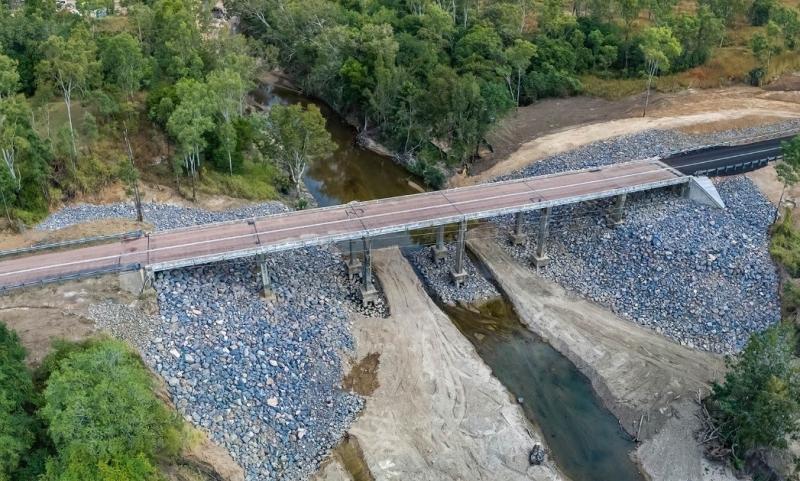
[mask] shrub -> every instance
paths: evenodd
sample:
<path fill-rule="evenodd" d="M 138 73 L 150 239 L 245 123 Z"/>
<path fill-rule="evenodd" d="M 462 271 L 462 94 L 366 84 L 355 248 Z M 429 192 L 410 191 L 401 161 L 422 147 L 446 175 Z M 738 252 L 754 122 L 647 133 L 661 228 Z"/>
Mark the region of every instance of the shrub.
<path fill-rule="evenodd" d="M 53 358 L 57 365 L 50 375 L 44 394 L 45 406 L 39 411 L 48 425 L 48 431 L 58 454 L 47 462 L 45 479 L 65 481 L 89 479 L 98 480 L 153 480 L 155 460 L 176 455 L 181 447 L 181 423 L 153 393 L 151 377 L 139 358 L 121 342 L 110 340 L 101 340 L 89 344 L 83 349 L 67 348 L 72 352 L 56 354 Z"/>
<path fill-rule="evenodd" d="M 770 253 L 774 259 L 785 267 L 788 272 L 792 277 L 796 277 L 800 276 L 800 234 L 792 224 L 792 216 L 787 213 L 782 221 L 776 225 L 772 234 L 770 249 Z"/>
<path fill-rule="evenodd" d="M 719 431 L 720 438 L 725 445 L 731 449 L 736 462 L 754 449 L 765 448 L 786 448 L 787 437 L 797 435 L 800 428 L 800 370 L 794 357 L 795 337 L 793 329 L 787 324 L 780 324 L 752 337 L 739 358 L 727 360 L 729 371 L 722 384 L 715 384 L 709 402 L 710 412 Z"/>

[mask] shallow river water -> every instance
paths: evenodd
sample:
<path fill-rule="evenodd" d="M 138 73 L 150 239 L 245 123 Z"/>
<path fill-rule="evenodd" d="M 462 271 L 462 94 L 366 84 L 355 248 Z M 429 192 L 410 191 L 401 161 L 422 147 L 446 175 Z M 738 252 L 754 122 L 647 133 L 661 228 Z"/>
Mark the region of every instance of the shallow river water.
<path fill-rule="evenodd" d="M 621 429 L 616 419 L 603 405 L 593 390 L 589 381 L 570 361 L 523 326 L 507 301 L 501 297 L 479 308 L 440 306 L 468 339 L 495 375 L 515 397 L 521 399 L 525 415 L 543 431 L 549 452 L 561 470 L 573 481 L 644 481 L 628 454 L 636 447 Z M 328 127 L 338 148 L 332 157 L 310 166 L 305 179 L 306 186 L 320 206 L 336 205 L 356 200 L 368 200 L 417 193 L 409 181 L 419 184 L 419 180 L 387 158 L 360 148 L 354 143 L 355 131 L 324 103 L 315 102 L 285 89 L 262 86 L 255 97 L 265 104 L 316 103 L 326 118 Z M 375 247 L 393 244 L 404 246 L 421 243 L 408 235 L 391 235 L 373 243 Z M 355 459 L 344 447 L 338 450 L 343 459 Z M 367 479 L 359 466 L 357 479 Z"/>

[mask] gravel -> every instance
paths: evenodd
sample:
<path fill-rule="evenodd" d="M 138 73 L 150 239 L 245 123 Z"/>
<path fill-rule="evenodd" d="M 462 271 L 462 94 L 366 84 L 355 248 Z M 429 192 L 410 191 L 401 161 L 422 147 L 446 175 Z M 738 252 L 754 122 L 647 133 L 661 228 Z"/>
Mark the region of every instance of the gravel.
<path fill-rule="evenodd" d="M 183 207 L 171 204 L 143 203 L 144 220 L 158 230 L 162 230 L 262 216 L 285 212 L 288 210 L 281 202 L 266 202 L 224 211 L 210 211 L 189 207 Z M 38 230 L 46 231 L 59 229 L 86 222 L 109 219 L 129 219 L 134 220 L 136 216 L 135 207 L 133 203 L 114 203 L 105 205 L 85 204 L 78 204 L 66 207 L 50 215 L 37 226 Z"/>
<path fill-rule="evenodd" d="M 429 290 L 445 304 L 454 304 L 458 302 L 476 303 L 501 296 L 500 294 L 490 282 L 480 274 L 469 256 L 464 257 L 464 269 L 469 274 L 461 288 L 455 288 L 450 272 L 455 264 L 456 245 L 452 244 L 447 244 L 447 257 L 439 265 L 435 264 L 430 248 L 425 248 L 405 250 L 405 254 L 422 278 Z"/>

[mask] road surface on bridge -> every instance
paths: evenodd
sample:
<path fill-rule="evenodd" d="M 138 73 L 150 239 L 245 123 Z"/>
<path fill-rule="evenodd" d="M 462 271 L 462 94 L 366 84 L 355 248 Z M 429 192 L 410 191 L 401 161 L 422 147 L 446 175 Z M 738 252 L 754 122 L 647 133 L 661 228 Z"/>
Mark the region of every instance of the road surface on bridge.
<path fill-rule="evenodd" d="M 12 258 L 0 261 L 0 288 L 7 288 L 107 271 L 120 271 L 144 268 L 158 271 L 256 255 L 308 246 L 368 237 L 580 202 L 686 183 L 691 179 L 657 160 L 644 160 L 579 171 L 467 187 L 287 213 L 251 219 L 157 232 L 146 236 L 110 243 Z"/>
<path fill-rule="evenodd" d="M 773 161 L 782 156 L 782 143 L 792 139 L 795 135 L 790 135 L 738 145 L 728 145 L 714 146 L 675 154 L 661 159 L 664 163 L 688 175 L 714 175 L 728 173 L 742 173 L 766 165 L 767 161 Z"/>

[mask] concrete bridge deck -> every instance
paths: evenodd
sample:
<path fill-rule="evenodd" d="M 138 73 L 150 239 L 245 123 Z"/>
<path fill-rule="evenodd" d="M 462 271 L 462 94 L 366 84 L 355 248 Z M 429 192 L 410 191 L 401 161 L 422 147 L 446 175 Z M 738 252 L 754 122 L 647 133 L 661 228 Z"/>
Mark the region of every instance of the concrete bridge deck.
<path fill-rule="evenodd" d="M 246 220 L 165 231 L 123 241 L 55 252 L 42 253 L 0 261 L 0 290 L 9 288 L 101 272 L 123 271 L 144 268 L 151 272 L 259 255 L 306 246 L 357 239 L 367 239 L 378 235 L 460 222 L 465 229 L 467 221 L 617 196 L 675 185 L 687 184 L 693 179 L 657 160 L 644 160 L 585 170 L 406 196 L 293 212 Z"/>

